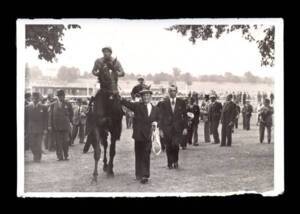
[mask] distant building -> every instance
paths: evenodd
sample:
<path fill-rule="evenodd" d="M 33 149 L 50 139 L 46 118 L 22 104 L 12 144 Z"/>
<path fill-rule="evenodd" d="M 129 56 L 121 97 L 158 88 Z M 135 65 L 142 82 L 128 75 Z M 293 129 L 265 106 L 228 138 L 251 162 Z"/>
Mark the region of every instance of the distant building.
<path fill-rule="evenodd" d="M 31 83 L 29 88 L 26 89 L 26 92 L 39 92 L 42 96 L 46 96 L 51 93 L 56 95 L 57 90 L 61 89 L 65 91 L 67 99 L 69 97 L 89 97 L 95 94 L 98 89 L 97 87 L 99 87 L 96 81 L 83 80 L 79 79 L 79 80 L 73 83 L 67 82 L 58 82 L 43 80 L 39 80 Z"/>

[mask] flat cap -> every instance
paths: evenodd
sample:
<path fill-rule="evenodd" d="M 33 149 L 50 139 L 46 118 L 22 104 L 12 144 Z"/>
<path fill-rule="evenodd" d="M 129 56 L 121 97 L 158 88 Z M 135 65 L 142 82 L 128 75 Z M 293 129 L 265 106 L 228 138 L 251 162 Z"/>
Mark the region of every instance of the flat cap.
<path fill-rule="evenodd" d="M 57 92 L 57 96 L 65 96 L 65 94 L 64 90 L 58 90 Z"/>
<path fill-rule="evenodd" d="M 106 50 L 110 51 L 112 54 L 112 48 L 108 46 L 102 48 L 102 52 L 104 52 Z"/>
<path fill-rule="evenodd" d="M 176 90 L 177 92 L 178 89 L 176 85 L 173 84 L 169 86 L 169 90 Z"/>
<path fill-rule="evenodd" d="M 147 94 L 153 94 L 153 92 L 149 89 L 144 89 L 139 92 L 140 95 Z"/>
<path fill-rule="evenodd" d="M 33 92 L 32 95 L 32 97 L 40 97 L 40 93 L 38 92 Z"/>

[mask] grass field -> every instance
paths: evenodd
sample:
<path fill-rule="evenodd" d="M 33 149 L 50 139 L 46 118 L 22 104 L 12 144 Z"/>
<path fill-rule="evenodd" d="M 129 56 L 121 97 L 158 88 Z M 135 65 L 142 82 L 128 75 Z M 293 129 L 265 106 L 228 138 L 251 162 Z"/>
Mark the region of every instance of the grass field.
<path fill-rule="evenodd" d="M 55 152 L 47 152 L 42 158 L 42 163 L 33 163 L 31 152 L 27 151 L 25 155 L 25 192 L 199 192 L 206 193 L 241 191 L 252 191 L 263 192 L 273 190 L 274 147 L 273 140 L 271 144 L 260 144 L 258 140 L 258 128 L 255 124 L 257 115 L 253 115 L 251 122 L 252 126 L 250 131 L 242 130 L 241 118 L 239 121 L 239 129 L 235 130 L 233 137 L 233 143 L 232 147 L 220 147 L 219 145 L 203 143 L 203 123 L 200 121 L 199 132 L 200 146 L 196 147 L 192 146 L 188 146 L 187 150 L 180 150 L 179 159 L 179 170 L 168 170 L 166 160 L 166 154 L 162 152 L 159 156 L 151 155 L 151 176 L 149 184 L 143 185 L 135 181 L 133 140 L 131 139 L 132 129 L 128 130 L 124 128 L 121 139 L 117 144 L 117 150 L 114 164 L 115 178 L 107 178 L 102 169 L 102 161 L 99 165 L 99 178 L 97 184 L 91 184 L 92 173 L 94 164 L 92 148 L 88 154 L 82 154 L 83 145 L 79 145 L 78 142 L 70 148 L 70 161 L 57 162 Z"/>

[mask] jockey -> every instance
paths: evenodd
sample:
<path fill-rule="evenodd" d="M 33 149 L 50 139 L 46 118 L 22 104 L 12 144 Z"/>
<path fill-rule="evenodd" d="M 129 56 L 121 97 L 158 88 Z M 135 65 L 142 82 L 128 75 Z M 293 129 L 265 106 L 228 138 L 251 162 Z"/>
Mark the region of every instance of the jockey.
<path fill-rule="evenodd" d="M 97 93 L 95 97 L 95 112 L 99 118 L 102 118 L 100 122 L 105 122 L 109 114 L 110 104 L 110 100 L 114 100 L 113 99 L 119 93 L 118 88 L 118 78 L 124 76 L 125 74 L 122 67 L 120 63 L 117 59 L 112 57 L 112 49 L 109 47 L 102 48 L 103 57 L 96 60 L 92 71 L 93 75 L 97 76 L 100 84 L 100 89 Z"/>
<path fill-rule="evenodd" d="M 134 87 L 131 92 L 131 96 L 133 101 L 135 101 L 137 100 L 135 99 L 140 97 L 139 92 L 143 90 L 146 86 L 144 82 L 144 78 L 140 76 L 137 80 L 138 80 L 139 84 L 138 84 L 135 86 Z"/>

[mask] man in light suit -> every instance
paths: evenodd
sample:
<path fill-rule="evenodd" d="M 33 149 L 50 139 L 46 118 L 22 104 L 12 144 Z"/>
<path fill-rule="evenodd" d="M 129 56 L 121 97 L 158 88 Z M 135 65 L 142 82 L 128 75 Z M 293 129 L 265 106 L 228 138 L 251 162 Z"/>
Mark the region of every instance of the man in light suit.
<path fill-rule="evenodd" d="M 24 141 L 25 146 L 24 144 L 25 151 L 28 150 L 29 150 L 29 137 L 27 132 L 26 131 L 27 131 L 27 127 L 26 127 L 28 123 L 27 122 L 25 119 L 25 133 L 24 139 L 25 143 Z M 31 102 L 31 93 L 25 93 L 25 109 Z"/>
<path fill-rule="evenodd" d="M 58 161 L 67 160 L 68 160 L 69 140 L 70 126 L 72 122 L 73 116 L 73 111 L 71 103 L 65 100 L 65 92 L 62 90 L 58 90 L 57 93 L 58 100 L 52 104 L 51 103 L 50 108 L 48 122 L 48 128 L 50 131 L 53 130 L 55 136 L 56 146 L 56 152 L 58 160 Z"/>
<path fill-rule="evenodd" d="M 252 116 L 253 111 L 253 107 L 250 103 L 250 100 L 246 100 L 246 104 L 243 108 L 242 110 L 244 117 L 243 116 L 244 122 L 243 121 L 245 129 L 246 130 L 250 130 L 250 120 Z"/>
<path fill-rule="evenodd" d="M 84 139 L 85 135 L 84 130 L 85 132 L 86 116 L 86 107 L 82 105 L 82 99 L 80 98 L 77 99 L 77 104 L 74 108 L 73 124 L 72 137 L 71 141 L 71 145 L 73 145 L 79 130 L 79 143 L 82 144 L 84 143 Z"/>
<path fill-rule="evenodd" d="M 40 162 L 42 157 L 42 142 L 43 134 L 47 134 L 47 111 L 48 113 L 47 107 L 39 102 L 40 100 L 40 95 L 37 91 L 32 94 L 33 102 L 29 104 L 25 107 L 25 120 L 27 124 L 26 128 L 26 132 L 28 135 L 29 146 L 33 154 L 33 158 L 34 162 Z"/>
<path fill-rule="evenodd" d="M 203 120 L 204 124 L 204 139 L 205 143 L 209 143 L 210 141 L 210 126 L 208 117 L 210 101 L 209 103 L 209 95 L 207 94 L 205 94 L 205 96 L 200 108 L 200 112 L 202 115 Z"/>
<path fill-rule="evenodd" d="M 264 101 L 264 106 L 260 109 L 258 114 L 259 126 L 259 135 L 260 143 L 263 143 L 264 139 L 265 127 L 267 130 L 267 136 L 268 142 L 270 145 L 271 141 L 271 131 L 273 123 L 272 117 L 274 112 L 273 106 L 272 108 L 270 105 L 270 101 L 267 97 Z"/>
<path fill-rule="evenodd" d="M 134 112 L 133 129 L 133 133 L 132 137 L 135 142 L 134 149 L 135 147 L 135 169 L 136 179 L 143 184 L 147 183 L 150 176 L 150 157 L 152 145 L 151 139 L 152 131 L 152 122 L 159 122 L 160 118 L 159 111 L 158 107 L 154 106 L 150 103 L 151 101 L 151 96 L 153 92 L 146 88 L 139 92 L 142 99 L 142 102 L 131 102 L 126 100 L 122 98 L 121 103 L 123 105 L 129 109 Z"/>
<path fill-rule="evenodd" d="M 178 165 L 179 155 L 179 147 L 184 141 L 187 135 L 187 131 L 188 123 L 186 106 L 185 101 L 181 99 L 176 97 L 177 91 L 177 86 L 171 85 L 169 89 L 169 97 L 159 103 L 159 108 L 161 117 L 160 120 L 160 124 L 161 130 L 160 135 L 164 140 L 166 147 L 167 160 L 168 168 L 171 169 L 175 168 L 176 169 L 180 166 Z"/>

